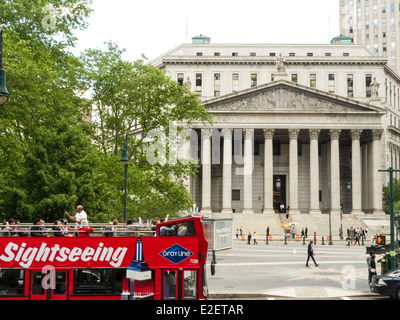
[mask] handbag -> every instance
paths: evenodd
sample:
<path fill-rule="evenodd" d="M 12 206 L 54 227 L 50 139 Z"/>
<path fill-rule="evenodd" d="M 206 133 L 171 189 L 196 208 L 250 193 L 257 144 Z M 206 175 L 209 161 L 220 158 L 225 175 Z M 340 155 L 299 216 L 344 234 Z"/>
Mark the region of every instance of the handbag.
<path fill-rule="evenodd" d="M 376 269 L 371 269 L 371 271 L 370 269 L 371 273 L 376 273 Z"/>

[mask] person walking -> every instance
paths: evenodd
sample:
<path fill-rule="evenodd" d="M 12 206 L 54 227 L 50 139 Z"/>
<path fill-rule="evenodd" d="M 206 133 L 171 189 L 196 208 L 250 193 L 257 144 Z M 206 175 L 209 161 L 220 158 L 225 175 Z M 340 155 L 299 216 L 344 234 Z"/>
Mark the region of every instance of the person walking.
<path fill-rule="evenodd" d="M 359 233 L 357 233 L 355 239 L 354 245 L 356 245 L 357 242 L 358 244 L 359 246 L 360 244 L 360 240 L 359 242 L 360 237 Z"/>
<path fill-rule="evenodd" d="M 367 264 L 368 268 L 368 282 L 370 285 L 371 279 L 372 281 L 371 265 L 371 258 L 373 254 L 372 250 L 369 254 L 369 255 L 366 259 Z"/>
<path fill-rule="evenodd" d="M 257 241 L 257 235 L 255 231 L 254 230 L 253 238 L 254 244 L 253 242 L 254 245 L 258 244 Z"/>
<path fill-rule="evenodd" d="M 250 245 L 252 234 L 251 236 L 251 232 L 249 232 L 248 236 L 248 240 L 247 244 Z"/>
<path fill-rule="evenodd" d="M 266 230 L 266 242 L 268 245 L 269 233 L 270 231 L 269 226 L 268 226 Z"/>
<path fill-rule="evenodd" d="M 375 260 L 376 258 L 375 254 L 373 254 L 371 255 L 370 264 L 370 272 L 371 280 L 372 282 L 372 277 L 375 275 L 377 275 L 376 262 Z"/>
<path fill-rule="evenodd" d="M 308 247 L 308 252 L 307 250 L 308 255 L 306 265 L 306 267 L 309 267 L 308 263 L 310 258 L 311 257 L 316 267 L 317 267 L 320 265 L 316 263 L 314 256 L 313 241 L 310 241 Z"/>

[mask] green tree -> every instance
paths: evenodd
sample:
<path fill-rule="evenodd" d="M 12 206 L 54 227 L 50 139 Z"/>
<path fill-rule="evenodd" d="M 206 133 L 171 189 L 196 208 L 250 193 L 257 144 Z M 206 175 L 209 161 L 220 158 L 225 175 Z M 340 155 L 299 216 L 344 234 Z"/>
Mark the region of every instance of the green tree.
<path fill-rule="evenodd" d="M 86 88 L 82 80 L 83 66 L 79 58 L 72 55 L 67 49 L 75 43 L 73 31 L 78 28 L 86 28 L 85 20 L 91 11 L 88 0 L 41 0 L 37 1 L 21 0 L 0 0 L 0 24 L 4 29 L 4 64 L 7 71 L 7 84 L 10 96 L 6 104 L 0 106 L 0 212 L 4 218 L 15 217 L 25 222 L 35 216 L 50 220 L 63 214 L 64 209 L 70 210 L 79 202 L 85 202 L 85 208 L 90 207 L 95 214 L 103 212 L 108 206 L 104 203 L 113 196 L 108 191 L 106 181 L 99 170 L 101 159 L 97 150 L 91 146 L 91 127 L 84 121 L 89 111 L 89 104 L 82 94 Z"/>
<path fill-rule="evenodd" d="M 129 167 L 129 181 L 128 214 L 149 218 L 156 215 L 163 215 L 191 207 L 192 200 L 183 182 L 196 170 L 196 164 L 169 161 L 163 162 L 149 163 L 147 156 L 149 148 L 160 142 L 157 137 L 152 140 L 148 139 L 154 131 L 161 132 L 167 137 L 165 148 L 167 157 L 171 156 L 173 151 L 169 143 L 174 132 L 179 135 L 185 126 L 189 126 L 193 121 L 212 122 L 211 116 L 206 110 L 197 96 L 166 75 L 164 71 L 147 64 L 142 59 L 133 62 L 123 60 L 122 56 L 125 52 L 112 43 L 108 43 L 108 50 L 92 49 L 86 51 L 82 57 L 86 67 L 88 88 L 91 87 L 93 111 L 96 116 L 96 133 L 94 138 L 103 152 L 104 156 L 112 159 L 108 172 L 113 175 L 109 177 L 118 190 L 123 190 L 123 169 L 116 167 L 122 152 L 123 142 L 125 132 L 129 132 L 128 149 L 130 162 Z"/>
<path fill-rule="evenodd" d="M 387 186 L 383 186 L 383 200 L 385 213 L 388 214 L 390 213 L 390 200 L 389 202 L 390 196 L 390 188 L 388 184 Z M 399 211 L 400 209 L 400 194 L 398 194 L 394 200 L 394 211 Z M 400 180 L 394 177 L 393 182 L 393 188 L 395 194 L 399 189 L 400 191 Z"/>

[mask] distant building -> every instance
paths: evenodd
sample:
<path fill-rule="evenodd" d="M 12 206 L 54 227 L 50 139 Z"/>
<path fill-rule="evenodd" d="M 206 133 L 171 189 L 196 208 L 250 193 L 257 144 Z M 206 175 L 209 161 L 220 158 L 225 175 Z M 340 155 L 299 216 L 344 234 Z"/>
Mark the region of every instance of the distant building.
<path fill-rule="evenodd" d="M 151 62 L 156 67 L 165 69 L 171 77 L 183 85 L 189 80 L 191 90 L 198 93 L 204 104 L 213 117 L 214 127 L 207 127 L 200 123 L 195 123 L 190 127 L 196 131 L 198 137 L 190 154 L 202 161 L 198 176 L 190 182 L 189 187 L 193 197 L 203 214 L 210 215 L 216 212 L 272 213 L 278 211 L 281 204 L 289 208 L 290 213 L 319 214 L 331 208 L 333 213 L 339 213 L 342 205 L 344 212 L 362 215 L 366 213 L 382 214 L 382 186 L 388 177 L 377 170 L 389 167 L 400 168 L 400 77 L 387 63 L 386 58 L 374 55 L 362 45 L 353 44 L 350 37 L 337 37 L 332 40 L 332 44 L 323 45 L 303 44 L 290 45 L 272 44 L 227 44 L 197 43 L 198 39 L 193 39 L 193 44 L 182 44 Z"/>
<path fill-rule="evenodd" d="M 400 73 L 400 17 L 400 0 L 382 0 L 378 1 L 358 0 L 340 0 L 340 20 L 341 34 L 344 36 L 350 36 L 353 40 L 355 44 L 365 44 L 370 51 L 377 55 L 388 58 L 388 64 Z"/>

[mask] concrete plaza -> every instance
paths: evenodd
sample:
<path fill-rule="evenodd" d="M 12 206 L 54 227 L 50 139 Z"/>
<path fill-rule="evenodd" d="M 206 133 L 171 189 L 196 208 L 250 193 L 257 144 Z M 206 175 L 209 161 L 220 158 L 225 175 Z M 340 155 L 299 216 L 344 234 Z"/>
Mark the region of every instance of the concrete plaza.
<path fill-rule="evenodd" d="M 254 245 L 253 240 L 249 246 L 246 241 L 233 240 L 233 249 L 216 252 L 217 263 L 215 275 L 211 277 L 210 268 L 207 269 L 209 293 L 211 299 L 277 299 L 282 298 L 305 299 L 328 299 L 378 296 L 370 292 L 368 282 L 368 274 L 366 261 L 365 246 L 354 245 L 346 247 L 346 241 L 334 240 L 333 245 L 322 245 L 319 241 L 314 247 L 316 261 L 320 265 L 316 267 L 310 259 L 309 267 L 305 267 L 307 256 L 307 245 L 303 245 L 303 242 L 289 241 L 286 245 L 281 241 L 272 241 L 267 245 L 264 239 L 257 239 L 258 244 Z M 381 267 L 378 263 L 378 273 Z"/>

